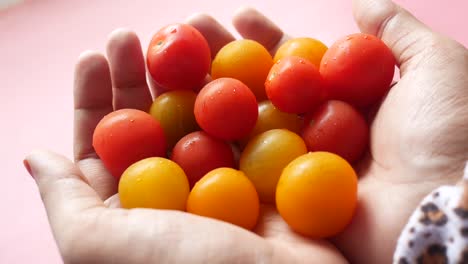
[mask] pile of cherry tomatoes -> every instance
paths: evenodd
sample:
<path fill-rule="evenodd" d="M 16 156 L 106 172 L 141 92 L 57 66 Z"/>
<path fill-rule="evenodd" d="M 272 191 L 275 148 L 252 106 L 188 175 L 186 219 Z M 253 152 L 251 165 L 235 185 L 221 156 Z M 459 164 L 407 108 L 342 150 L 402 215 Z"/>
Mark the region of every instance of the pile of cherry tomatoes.
<path fill-rule="evenodd" d="M 224 221 L 249 229 L 254 229 L 258 221 L 261 203 L 272 204 L 292 229 L 301 234 L 316 238 L 330 237 L 342 231 L 353 217 L 357 202 L 357 176 L 352 166 L 362 158 L 369 144 L 369 126 L 365 116 L 374 106 L 378 105 L 390 88 L 394 73 L 395 59 L 386 45 L 374 36 L 360 33 L 346 36 L 328 47 L 318 40 L 310 38 L 295 38 L 284 43 L 273 56 L 260 44 L 252 40 L 242 39 L 227 44 L 212 58 L 209 45 L 201 33 L 188 24 L 172 24 L 161 29 L 153 38 L 147 51 L 147 67 L 160 92 L 147 112 L 134 109 L 119 109 L 105 116 L 96 127 L 93 138 L 93 146 L 106 167 L 119 181 L 118 191 L 122 207 L 179 210 Z"/>

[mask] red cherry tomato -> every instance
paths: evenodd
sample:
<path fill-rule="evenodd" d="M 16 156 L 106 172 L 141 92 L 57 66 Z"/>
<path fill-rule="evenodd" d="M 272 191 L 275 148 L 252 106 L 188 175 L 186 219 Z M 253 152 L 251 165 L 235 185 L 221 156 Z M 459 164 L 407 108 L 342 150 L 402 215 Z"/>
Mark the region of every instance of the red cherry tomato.
<path fill-rule="evenodd" d="M 211 60 L 210 48 L 206 40 L 198 30 L 187 24 L 173 24 L 163 28 L 155 34 L 150 43 L 147 53 L 147 63 L 148 69 L 154 81 L 161 86 L 168 90 L 185 89 L 193 89 L 202 84 L 204 79 L 209 71 Z"/>
<path fill-rule="evenodd" d="M 332 45 L 323 56 L 320 67 L 320 72 L 330 92 L 331 99 L 336 99 L 346 101 L 359 108 L 369 107 L 379 101 L 388 91 L 393 78 L 395 65 L 396 61 L 390 49 L 379 39 L 372 35 L 361 33 L 350 35 L 339 40 Z"/>
<path fill-rule="evenodd" d="M 310 152 L 311 151 L 324 151 L 334 153 L 342 157 L 351 163 L 357 161 L 362 155 L 368 145 L 369 137 L 369 127 L 362 115 L 350 105 L 344 102 L 331 100 L 323 104 L 313 112 L 305 117 L 305 126 L 302 132 L 302 136 Z"/>
<path fill-rule="evenodd" d="M 209 83 L 201 90 L 196 99 L 194 109 L 195 117 L 200 127 L 210 135 L 226 140 L 233 140 L 242 138 L 248 135 L 254 127 L 258 116 L 258 105 L 254 94 L 244 83 L 232 78 L 219 78 Z"/>
<path fill-rule="evenodd" d="M 235 162 L 234 158 L 234 154 L 232 150 L 231 145 L 224 141 L 213 137 L 202 131 L 197 131 L 184 136 L 175 146 L 172 153 L 172 160 L 182 167 L 187 176 L 191 187 L 208 172 L 214 169 L 222 167 L 234 167 Z"/>
<path fill-rule="evenodd" d="M 122 109 L 113 112 L 105 116 L 98 124 L 95 129 L 93 136 L 93 146 L 96 152 L 112 175 L 118 179 L 127 168 L 134 163 L 143 159 L 151 157 L 165 157 L 167 145 L 163 130 L 158 121 L 153 118 L 150 114 L 136 109 Z"/>
<path fill-rule="evenodd" d="M 271 69 L 265 85 L 267 95 L 271 102 L 280 110 L 284 112 L 302 114 L 310 111 L 323 101 L 325 97 L 325 91 L 322 83 L 322 79 L 317 68 L 312 63 L 305 59 L 293 56 L 289 56 L 282 59 L 275 64 Z"/>

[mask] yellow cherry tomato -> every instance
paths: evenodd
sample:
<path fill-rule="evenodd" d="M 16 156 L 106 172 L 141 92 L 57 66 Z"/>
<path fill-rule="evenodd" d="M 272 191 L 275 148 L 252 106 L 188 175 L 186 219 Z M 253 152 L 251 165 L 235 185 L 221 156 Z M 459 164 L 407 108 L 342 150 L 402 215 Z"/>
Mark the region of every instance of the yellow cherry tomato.
<path fill-rule="evenodd" d="M 280 46 L 276 53 L 274 57 L 274 62 L 276 62 L 287 56 L 295 56 L 303 58 L 308 60 L 312 63 L 318 68 L 319 68 L 321 60 L 324 54 L 328 50 L 327 46 L 320 41 L 312 38 L 296 38 L 289 40 Z"/>
<path fill-rule="evenodd" d="M 125 170 L 119 182 L 118 191 L 121 204 L 123 208 L 149 208 L 160 209 L 185 210 L 186 203 L 189 192 L 189 182 L 183 170 L 174 162 L 165 158 L 153 157 L 136 162 Z"/>
<path fill-rule="evenodd" d="M 243 172 L 230 168 L 218 168 L 207 173 L 202 179 L 197 182 L 190 193 L 187 203 L 187 211 L 194 214 L 213 218 L 234 224 L 247 229 L 253 229 L 257 222 L 259 214 L 259 199 L 254 186 L 245 175 Z"/>
<path fill-rule="evenodd" d="M 224 46 L 217 54 L 212 63 L 211 74 L 212 78 L 215 79 L 223 77 L 229 77 L 237 79 L 244 83 L 252 90 L 256 97 L 258 102 L 267 99 L 264 85 L 266 78 L 273 63 L 272 57 L 266 48 L 257 42 L 252 40 L 243 39 L 231 42 Z"/>
<path fill-rule="evenodd" d="M 270 100 L 266 100 L 259 103 L 258 108 L 258 118 L 255 126 L 249 136 L 239 142 L 241 146 L 245 146 L 248 142 L 252 138 L 257 135 L 272 129 L 278 129 L 283 128 L 299 134 L 303 126 L 303 119 L 295 114 L 286 113 L 281 111 L 272 104 Z"/>
<path fill-rule="evenodd" d="M 279 213 L 292 229 L 301 234 L 315 238 L 325 238 L 333 236 L 341 232 L 346 227 L 353 217 L 357 202 L 357 175 L 349 163 L 338 155 L 327 152 L 311 152 L 301 156 L 292 161 L 283 171 L 277 186 L 276 195 L 276 203 Z"/>
<path fill-rule="evenodd" d="M 188 90 L 173 90 L 175 91 L 170 91 L 158 96 L 152 104 L 149 112 L 154 118 L 160 122 L 167 140 L 169 147 L 173 147 L 180 138 L 199 129 L 194 114 L 194 107 L 196 96 L 195 92 Z"/>
<path fill-rule="evenodd" d="M 273 129 L 260 134 L 253 138 L 248 144 L 242 153 L 240 159 L 240 170 L 244 172 L 254 184 L 259 195 L 261 201 L 267 203 L 274 203 L 277 183 L 282 171 L 291 161 L 307 152 L 307 148 L 305 143 L 300 136 L 295 133 L 285 129 Z"/>

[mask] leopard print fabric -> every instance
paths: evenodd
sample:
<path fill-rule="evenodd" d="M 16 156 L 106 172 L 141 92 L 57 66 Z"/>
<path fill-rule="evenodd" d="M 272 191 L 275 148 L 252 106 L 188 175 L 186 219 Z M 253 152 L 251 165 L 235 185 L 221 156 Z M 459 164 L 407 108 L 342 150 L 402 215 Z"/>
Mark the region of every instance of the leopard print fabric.
<path fill-rule="evenodd" d="M 435 190 L 424 199 L 418 208 L 411 216 L 399 238 L 393 260 L 393 264 L 408 264 L 413 263 L 442 264 L 446 263 L 463 264 L 468 264 L 468 165 L 465 169 L 465 173 L 462 186 L 443 186 Z"/>

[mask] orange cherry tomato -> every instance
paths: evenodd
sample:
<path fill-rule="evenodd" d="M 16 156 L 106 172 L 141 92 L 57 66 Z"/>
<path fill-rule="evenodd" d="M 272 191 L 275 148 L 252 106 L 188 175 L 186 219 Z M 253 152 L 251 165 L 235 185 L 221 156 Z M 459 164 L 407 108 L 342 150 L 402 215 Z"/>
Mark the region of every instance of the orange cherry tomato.
<path fill-rule="evenodd" d="M 243 139 L 239 142 L 241 146 L 245 146 L 248 142 L 251 139 L 257 135 L 272 129 L 278 129 L 283 128 L 299 134 L 302 128 L 304 123 L 302 118 L 295 114 L 286 113 L 281 111 L 272 104 L 270 100 L 266 100 L 258 103 L 258 118 L 255 126 L 249 136 Z"/>
<path fill-rule="evenodd" d="M 229 77 L 237 79 L 244 83 L 252 90 L 256 97 L 258 102 L 266 99 L 265 87 L 264 84 L 269 71 L 273 64 L 273 60 L 270 54 L 266 48 L 257 42 L 251 40 L 243 39 L 231 42 L 224 46 L 217 54 L 212 63 L 211 74 L 213 79 L 217 79 L 223 77 Z"/>
<path fill-rule="evenodd" d="M 279 213 L 292 229 L 301 234 L 315 238 L 327 238 L 335 235 L 341 232 L 349 223 L 353 217 L 357 202 L 357 177 L 355 172 L 349 163 L 338 155 L 327 152 L 308 152 L 310 153 L 298 157 L 286 166 L 282 173 L 277 186 L 276 195 L 276 203 Z"/>
<path fill-rule="evenodd" d="M 164 132 L 159 122 L 146 112 L 134 109 L 120 109 L 107 115 L 99 122 L 94 131 L 93 138 L 93 146 L 96 152 L 106 167 L 115 178 L 119 179 L 124 171 L 132 164 L 142 159 L 150 157 L 161 157 L 166 156 L 167 144 Z"/>
<path fill-rule="evenodd" d="M 197 96 L 195 92 L 188 90 L 176 90 L 167 92 L 157 97 L 150 108 L 149 112 L 155 119 L 159 121 L 165 133 L 169 147 L 172 148 L 176 143 L 180 139 L 191 132 L 198 130 L 198 126 L 193 112 L 196 96 Z"/>
<path fill-rule="evenodd" d="M 282 171 L 291 161 L 307 152 L 307 148 L 301 137 L 295 133 L 285 129 L 273 129 L 260 134 L 253 138 L 248 144 L 241 155 L 240 162 L 240 170 L 244 172 L 254 184 L 259 195 L 261 201 L 267 203 L 274 203 L 277 183 Z"/>
<path fill-rule="evenodd" d="M 183 170 L 173 161 L 163 158 L 154 157 L 141 160 L 130 166 L 123 174 L 119 183 L 118 189 L 120 201 L 123 208 L 149 208 L 160 209 L 185 210 L 187 198 L 189 194 L 189 184 L 186 176 Z"/>
<path fill-rule="evenodd" d="M 245 175 L 243 172 L 230 168 L 219 168 L 210 172 L 197 182 L 190 193 L 187 203 L 187 211 L 194 214 L 213 218 L 231 223 L 247 229 L 253 229 L 257 222 L 259 215 L 259 199 L 254 186 Z"/>
<path fill-rule="evenodd" d="M 320 41 L 316 39 L 304 37 L 302 38 L 297 38 L 291 39 L 282 44 L 275 54 L 274 59 L 275 63 L 283 58 L 290 56 L 296 56 L 301 58 L 306 59 L 312 63 L 318 68 L 320 67 L 320 63 L 322 58 L 324 54 L 327 50 L 327 46 Z"/>

